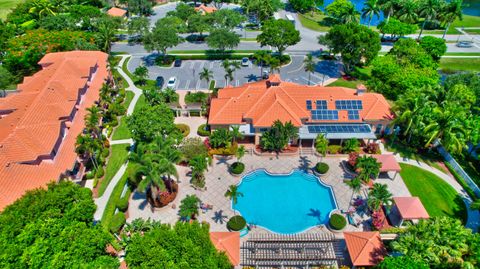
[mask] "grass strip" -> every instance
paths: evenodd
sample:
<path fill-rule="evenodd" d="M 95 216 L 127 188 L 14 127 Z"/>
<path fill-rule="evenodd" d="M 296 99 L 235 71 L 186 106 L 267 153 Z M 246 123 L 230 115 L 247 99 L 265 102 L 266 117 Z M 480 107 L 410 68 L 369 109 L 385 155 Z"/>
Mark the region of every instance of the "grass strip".
<path fill-rule="evenodd" d="M 111 153 L 106 166 L 105 175 L 98 188 L 98 197 L 102 196 L 109 184 L 111 180 L 123 164 L 127 161 L 129 149 L 130 145 L 123 144 L 111 145 Z"/>

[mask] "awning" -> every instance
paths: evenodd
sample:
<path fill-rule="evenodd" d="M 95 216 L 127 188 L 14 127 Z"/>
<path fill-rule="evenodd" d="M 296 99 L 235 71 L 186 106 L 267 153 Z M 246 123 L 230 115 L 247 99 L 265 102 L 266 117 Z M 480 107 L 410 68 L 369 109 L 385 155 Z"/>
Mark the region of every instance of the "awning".
<path fill-rule="evenodd" d="M 352 138 L 359 139 L 376 139 L 376 135 L 372 131 L 370 125 L 366 124 L 320 124 L 316 125 L 305 125 L 299 128 L 299 139 L 315 139 L 319 133 L 324 134 L 327 139 L 348 139 Z"/>
<path fill-rule="evenodd" d="M 428 219 L 429 215 L 422 203 L 418 197 L 394 197 L 393 199 L 402 219 L 407 220 L 424 219 Z"/>
<path fill-rule="evenodd" d="M 401 168 L 393 154 L 379 154 L 377 155 L 372 155 L 381 165 L 380 172 L 400 172 Z"/>
<path fill-rule="evenodd" d="M 244 135 L 250 136 L 255 135 L 255 130 L 251 124 L 244 124 L 242 125 L 238 125 L 239 127 L 239 131 Z M 231 131 L 231 128 L 230 129 Z"/>
<path fill-rule="evenodd" d="M 374 266 L 382 261 L 387 252 L 381 239 L 378 231 L 374 232 L 344 232 L 344 236 L 348 251 L 351 259 L 354 266 Z"/>

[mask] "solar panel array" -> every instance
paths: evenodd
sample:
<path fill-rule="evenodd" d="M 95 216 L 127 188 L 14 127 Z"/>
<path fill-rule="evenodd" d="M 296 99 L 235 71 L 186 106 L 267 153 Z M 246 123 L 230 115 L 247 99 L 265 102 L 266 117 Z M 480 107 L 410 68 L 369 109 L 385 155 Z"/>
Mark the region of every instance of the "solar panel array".
<path fill-rule="evenodd" d="M 348 119 L 351 120 L 358 120 L 360 119 L 359 112 L 358 110 L 348 110 Z"/>
<path fill-rule="evenodd" d="M 319 110 L 327 110 L 327 101 L 325 100 L 316 100 L 316 109 Z"/>
<path fill-rule="evenodd" d="M 336 110 L 327 110 L 324 109 L 320 110 L 313 110 L 311 111 L 313 120 L 338 120 L 338 111 Z"/>
<path fill-rule="evenodd" d="M 306 106 L 307 110 L 312 110 L 312 101 L 310 100 L 306 100 Z"/>
<path fill-rule="evenodd" d="M 339 110 L 359 110 L 363 109 L 363 105 L 361 100 L 337 100 L 335 101 L 336 109 Z"/>
<path fill-rule="evenodd" d="M 349 124 L 351 125 L 345 124 L 347 125 L 335 124 L 331 124 L 327 125 L 312 125 L 308 126 L 308 131 L 311 133 L 370 133 L 371 131 L 369 125 L 357 125 Z"/>

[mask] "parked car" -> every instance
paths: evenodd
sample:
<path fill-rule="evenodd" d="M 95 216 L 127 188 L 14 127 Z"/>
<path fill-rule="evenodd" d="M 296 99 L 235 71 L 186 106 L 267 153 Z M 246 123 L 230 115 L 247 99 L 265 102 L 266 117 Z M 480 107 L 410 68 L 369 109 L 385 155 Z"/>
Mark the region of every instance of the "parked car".
<path fill-rule="evenodd" d="M 172 88 L 174 88 L 176 84 L 176 77 L 170 77 L 167 83 L 167 87 Z"/>
<path fill-rule="evenodd" d="M 161 76 L 157 76 L 156 81 L 156 86 L 161 89 L 163 87 L 164 83 L 164 78 Z"/>
<path fill-rule="evenodd" d="M 461 41 L 457 43 L 456 46 L 462 48 L 469 48 L 473 47 L 473 42 L 471 41 Z"/>
<path fill-rule="evenodd" d="M 180 67 L 182 63 L 182 60 L 180 59 L 176 59 L 174 62 L 174 67 Z"/>
<path fill-rule="evenodd" d="M 242 58 L 241 65 L 244 66 L 249 66 L 249 59 L 247 57 L 243 57 L 245 58 Z"/>
<path fill-rule="evenodd" d="M 262 78 L 264 79 L 268 79 L 269 77 L 269 71 L 267 70 L 263 70 Z"/>

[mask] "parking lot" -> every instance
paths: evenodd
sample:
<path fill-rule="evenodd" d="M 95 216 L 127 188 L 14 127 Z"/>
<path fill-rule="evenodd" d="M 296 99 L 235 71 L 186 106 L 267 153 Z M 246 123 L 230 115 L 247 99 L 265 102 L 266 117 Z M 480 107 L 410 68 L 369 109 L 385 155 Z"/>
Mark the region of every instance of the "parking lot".
<path fill-rule="evenodd" d="M 174 88 L 178 90 L 190 90 L 207 89 L 208 85 L 206 81 L 199 78 L 199 73 L 205 68 L 209 69 L 213 74 L 213 78 L 216 82 L 216 87 L 226 87 L 225 73 L 224 69 L 221 65 L 223 61 L 217 60 L 184 60 L 180 67 L 160 67 L 153 64 L 152 55 L 149 56 L 133 56 L 128 64 L 128 68 L 132 73 L 139 65 L 145 65 L 149 71 L 149 78 L 155 80 L 158 76 L 162 76 L 165 81 L 164 88 L 169 77 L 176 77 L 177 81 Z M 283 80 L 290 81 L 302 84 L 309 84 L 308 78 L 309 74 L 305 72 L 303 61 L 305 56 L 292 56 L 292 61 L 280 69 L 280 74 Z M 339 63 L 332 61 L 318 61 L 315 72 L 311 74 L 311 84 L 322 84 L 323 81 L 339 76 Z M 243 66 L 234 72 L 234 77 L 233 81 L 227 81 L 231 86 L 238 86 L 248 82 L 258 81 L 261 77 L 261 67 L 249 61 L 248 66 Z M 268 71 L 268 67 L 263 69 Z"/>

